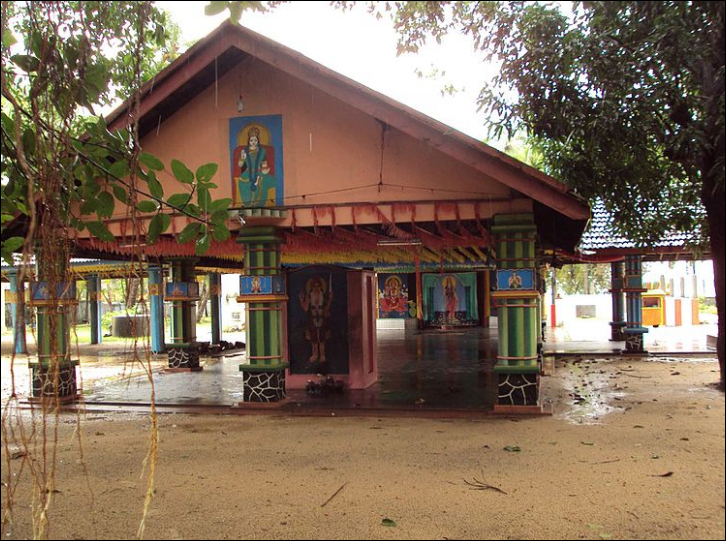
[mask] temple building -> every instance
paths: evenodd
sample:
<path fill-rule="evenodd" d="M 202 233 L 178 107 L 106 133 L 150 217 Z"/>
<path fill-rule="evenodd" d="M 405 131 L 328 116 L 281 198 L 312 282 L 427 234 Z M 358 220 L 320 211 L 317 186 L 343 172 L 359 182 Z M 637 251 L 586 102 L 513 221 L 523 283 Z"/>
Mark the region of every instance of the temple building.
<path fill-rule="evenodd" d="M 211 274 L 210 287 L 219 298 L 219 273 L 241 273 L 238 301 L 245 307 L 247 329 L 246 360 L 239 368 L 243 375 L 245 401 L 280 401 L 289 389 L 303 388 L 312 374 L 331 375 L 353 390 L 372 386 L 378 378 L 377 328 L 448 329 L 464 326 L 488 326 L 495 316 L 499 333 L 495 370 L 498 383 L 497 408 L 532 412 L 539 408 L 544 283 L 542 270 L 561 254 L 573 254 L 590 217 L 589 205 L 557 180 L 482 143 L 328 69 L 294 51 L 245 28 L 226 23 L 174 61 L 141 89 L 139 128 L 142 148 L 168 166 L 156 174 L 166 193 L 180 191 L 180 184 L 168 170 L 172 159 L 183 161 L 192 171 L 207 163 L 219 164 L 211 198 L 233 200 L 228 222 L 233 237 L 223 242 L 213 241 L 202 257 L 195 254 L 194 243 L 179 243 L 177 237 L 191 219 L 180 213 L 170 213 L 171 226 L 155 243 L 129 248 L 130 220 L 122 207 L 105 223 L 117 240 L 108 243 L 78 231 L 75 256 L 120 261 L 140 251 L 150 309 L 152 350 L 167 353 L 170 368 L 189 371 L 192 379 L 201 364 L 192 316 L 199 297 L 198 274 Z M 42 312 L 56 303 L 72 303 L 70 288 L 56 293 L 33 286 L 29 302 L 36 304 L 42 329 Z M 131 99 L 106 118 L 110 130 L 126 128 L 130 121 Z M 161 300 L 172 303 L 171 336 L 159 334 Z M 33 394 L 43 394 L 43 358 L 35 363 L 37 387 Z M 89 270 L 84 275 L 95 292 L 97 275 Z M 633 342 L 640 329 L 626 328 Z M 66 357 L 67 373 L 73 372 L 73 361 Z M 72 396 L 74 383 L 62 389 Z"/>

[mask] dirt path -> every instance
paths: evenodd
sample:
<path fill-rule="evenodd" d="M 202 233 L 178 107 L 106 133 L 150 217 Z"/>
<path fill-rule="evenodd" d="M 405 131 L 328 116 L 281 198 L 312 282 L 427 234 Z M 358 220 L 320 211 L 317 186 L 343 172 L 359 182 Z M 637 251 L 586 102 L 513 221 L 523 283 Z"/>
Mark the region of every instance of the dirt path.
<path fill-rule="evenodd" d="M 556 412 L 552 417 L 525 419 L 494 418 L 476 421 L 408 419 L 161 415 L 161 448 L 157 474 L 157 490 L 151 506 L 145 538 L 410 539 L 724 539 L 724 395 L 708 385 L 719 377 L 715 362 L 651 362 L 624 360 L 569 363 L 542 381 Z M 145 487 L 140 478 L 149 422 L 143 415 L 93 413 L 81 420 L 88 476 L 80 460 L 72 415 L 62 417 L 56 490 L 50 514 L 52 539 L 134 538 L 140 517 Z M 28 467 L 23 469 L 14 502 L 13 522 L 5 528 L 3 539 L 30 538 Z M 27 457 L 8 461 L 2 449 L 2 510 L 6 510 L 8 462 L 16 473 Z M 500 488 L 506 494 L 492 490 L 473 490 L 464 483 L 475 478 Z"/>

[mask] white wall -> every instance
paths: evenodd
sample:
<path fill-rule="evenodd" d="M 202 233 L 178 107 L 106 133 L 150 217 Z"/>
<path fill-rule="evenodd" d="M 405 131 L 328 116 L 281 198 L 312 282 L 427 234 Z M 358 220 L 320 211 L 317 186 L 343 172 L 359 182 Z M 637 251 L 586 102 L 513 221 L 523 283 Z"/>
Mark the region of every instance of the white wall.
<path fill-rule="evenodd" d="M 673 296 L 689 298 L 696 297 L 715 297 L 715 292 L 713 268 L 713 264 L 711 260 L 690 262 L 683 261 L 671 262 L 645 262 L 643 268 L 643 279 L 645 283 L 660 282 L 662 275 L 665 279 L 667 288 L 673 283 L 673 290 L 668 292 Z M 681 286 L 681 279 L 683 279 L 683 292 Z M 696 294 L 694 296 L 694 282 Z"/>
<path fill-rule="evenodd" d="M 239 274 L 221 274 L 221 281 L 222 287 L 221 298 L 222 309 L 221 312 L 223 330 L 233 328 L 240 330 L 245 321 L 245 314 L 244 305 L 236 301 L 236 298 L 239 294 Z"/>
<path fill-rule="evenodd" d="M 563 296 L 556 300 L 556 314 L 558 326 L 561 326 L 563 322 L 576 319 L 576 307 L 579 305 L 594 305 L 596 314 L 594 319 L 607 322 L 611 321 L 612 315 L 612 303 L 610 294 L 600 294 L 598 295 L 575 295 Z M 546 302 L 546 314 L 549 319 L 551 312 L 551 294 L 545 294 Z"/>

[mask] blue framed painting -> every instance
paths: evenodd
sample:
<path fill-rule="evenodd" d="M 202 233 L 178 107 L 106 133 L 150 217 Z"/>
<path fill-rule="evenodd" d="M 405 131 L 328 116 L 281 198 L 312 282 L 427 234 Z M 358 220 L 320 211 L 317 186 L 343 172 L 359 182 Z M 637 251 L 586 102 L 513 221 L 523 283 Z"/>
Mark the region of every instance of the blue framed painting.
<path fill-rule="evenodd" d="M 497 289 L 501 291 L 512 290 L 531 290 L 535 289 L 534 276 L 534 269 L 513 269 L 511 270 L 497 270 Z"/>
<path fill-rule="evenodd" d="M 41 301 L 64 300 L 75 299 L 77 295 L 76 292 L 76 285 L 75 281 L 71 282 L 60 282 L 56 283 L 56 290 L 55 297 L 49 289 L 49 283 L 45 281 L 31 282 L 31 297 L 33 301 Z"/>
<path fill-rule="evenodd" d="M 423 295 L 423 306 L 424 324 L 431 326 L 456 326 L 475 325 L 479 323 L 476 273 L 446 273 L 444 274 L 426 274 L 422 275 Z"/>
<path fill-rule="evenodd" d="M 232 118 L 229 122 L 229 146 L 231 165 L 233 207 L 256 208 L 282 206 L 284 201 L 283 147 L 282 130 L 282 115 L 266 115 Z"/>
<path fill-rule="evenodd" d="M 285 295 L 285 283 L 284 276 L 280 275 L 274 276 L 241 276 L 240 280 L 241 286 L 241 295 Z"/>
<path fill-rule="evenodd" d="M 409 303 L 409 297 L 408 276 L 404 274 L 379 274 L 378 278 L 379 282 L 379 293 L 378 298 L 379 314 L 379 318 L 386 318 L 401 319 L 411 317 L 409 313 L 410 308 Z"/>
<path fill-rule="evenodd" d="M 171 298 L 195 298 L 199 296 L 199 284 L 196 282 L 166 282 L 166 291 L 165 296 Z"/>

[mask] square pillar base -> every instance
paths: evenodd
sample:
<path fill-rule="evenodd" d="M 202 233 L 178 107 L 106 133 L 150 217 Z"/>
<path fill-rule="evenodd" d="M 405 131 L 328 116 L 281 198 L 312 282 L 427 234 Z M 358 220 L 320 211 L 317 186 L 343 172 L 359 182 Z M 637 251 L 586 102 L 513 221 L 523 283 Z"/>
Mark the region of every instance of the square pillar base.
<path fill-rule="evenodd" d="M 243 375 L 243 398 L 244 402 L 277 402 L 286 398 L 285 379 L 285 367 L 277 369 L 259 368 L 251 368 L 247 365 L 241 365 L 240 370 Z"/>
<path fill-rule="evenodd" d="M 500 406 L 517 406 L 540 407 L 540 397 L 539 392 L 540 386 L 539 373 L 535 372 L 527 373 L 518 373 L 500 372 L 498 375 L 498 392 L 497 405 L 495 409 Z"/>
<path fill-rule="evenodd" d="M 197 371 L 201 370 L 199 358 L 200 348 L 196 345 L 183 345 L 167 344 L 168 364 L 169 369 L 187 369 L 191 371 Z"/>
<path fill-rule="evenodd" d="M 79 363 L 79 360 L 59 361 L 57 368 L 38 362 L 30 362 L 29 366 L 31 370 L 32 386 L 32 398 L 55 398 L 56 396 L 63 401 L 68 401 L 80 398 L 77 385 L 76 367 Z"/>
<path fill-rule="evenodd" d="M 645 353 L 644 346 L 644 334 L 648 332 L 648 330 L 644 328 L 629 328 L 624 331 L 626 350 L 627 353 Z"/>

